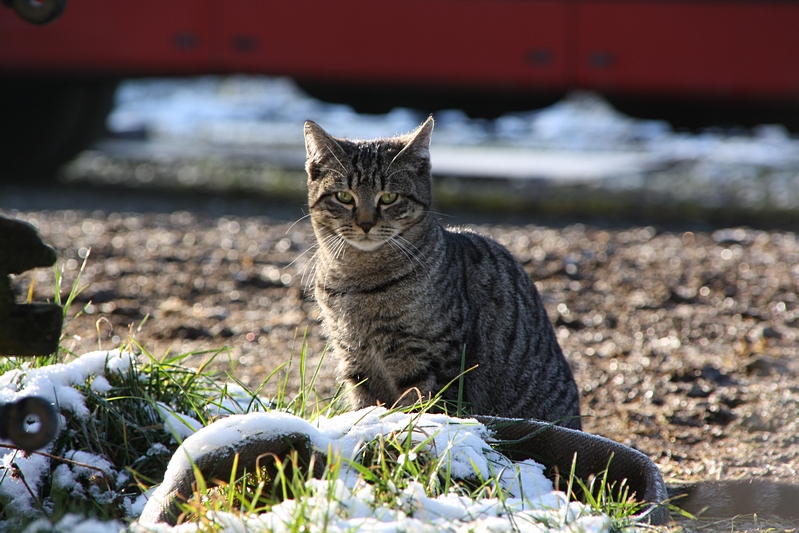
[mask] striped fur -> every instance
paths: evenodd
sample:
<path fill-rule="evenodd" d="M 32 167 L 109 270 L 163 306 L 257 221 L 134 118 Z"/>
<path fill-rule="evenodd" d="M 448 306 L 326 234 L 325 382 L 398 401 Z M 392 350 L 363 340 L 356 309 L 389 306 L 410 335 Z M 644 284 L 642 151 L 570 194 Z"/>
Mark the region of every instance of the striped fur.
<path fill-rule="evenodd" d="M 443 229 L 432 212 L 429 146 L 433 123 L 432 117 L 410 135 L 362 142 L 333 138 L 312 121 L 305 124 L 310 215 L 318 244 L 312 275 L 316 298 L 322 310 L 322 322 L 339 364 L 339 378 L 352 389 L 348 397 L 353 409 L 381 403 L 389 405 L 413 403 L 420 395 L 426 399 L 454 381 L 443 393 L 444 400 L 457 401 L 460 368 L 477 367 L 464 376 L 462 403 L 471 413 L 556 421 L 567 427 L 580 428 L 578 390 L 533 282 L 509 252 L 496 242 L 468 231 Z"/>

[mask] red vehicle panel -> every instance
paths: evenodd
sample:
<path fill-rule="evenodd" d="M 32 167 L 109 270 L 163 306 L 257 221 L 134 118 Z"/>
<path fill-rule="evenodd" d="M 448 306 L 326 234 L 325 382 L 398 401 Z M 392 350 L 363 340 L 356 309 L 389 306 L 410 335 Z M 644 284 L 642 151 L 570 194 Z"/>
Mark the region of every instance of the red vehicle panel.
<path fill-rule="evenodd" d="M 582 1 L 577 12 L 576 37 L 576 85 L 618 93 L 689 97 L 694 96 L 799 100 L 799 2 L 645 1 Z"/>
<path fill-rule="evenodd" d="M 266 2 L 259 0 L 224 2 L 221 33 L 224 69 L 229 71 L 276 72 L 302 78 L 324 78 L 339 82 L 360 82 L 477 87 L 562 88 L 565 77 L 566 2 L 551 0 L 427 0 L 323 2 L 316 0 L 295 0 L 283 2 Z"/>
<path fill-rule="evenodd" d="M 393 84 L 470 90 L 563 91 L 579 87 L 621 94 L 664 96 L 737 97 L 799 101 L 799 1 L 647 0 L 415 0 L 330 2 L 315 0 L 70 0 L 62 17 L 44 28 L 26 23 L 7 9 L 0 9 L 0 73 L 83 74 L 118 76 L 244 72 L 286 75 L 315 82 Z"/>
<path fill-rule="evenodd" d="M 208 72 L 211 67 L 212 45 L 212 9 L 217 5 L 217 0 L 73 0 L 68 3 L 62 16 L 50 25 L 37 27 L 26 22 L 7 9 L 0 9 L 0 73 L 19 73 L 117 76 L 200 73 Z"/>

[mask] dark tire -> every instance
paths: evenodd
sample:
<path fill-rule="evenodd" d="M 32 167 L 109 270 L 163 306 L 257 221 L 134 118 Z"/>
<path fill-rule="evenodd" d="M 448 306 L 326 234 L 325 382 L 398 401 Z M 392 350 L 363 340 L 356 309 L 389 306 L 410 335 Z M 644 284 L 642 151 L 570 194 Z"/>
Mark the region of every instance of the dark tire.
<path fill-rule="evenodd" d="M 66 4 L 66 0 L 13 0 L 13 7 L 20 17 L 31 23 L 41 25 L 48 24 L 56 20 L 63 12 Z"/>
<path fill-rule="evenodd" d="M 0 177 L 0 182 L 11 183 L 18 180 L 54 181 L 59 167 L 73 158 L 82 150 L 86 148 L 105 131 L 105 121 L 113 106 L 117 82 L 106 80 L 82 80 L 39 78 L 0 78 Z"/>

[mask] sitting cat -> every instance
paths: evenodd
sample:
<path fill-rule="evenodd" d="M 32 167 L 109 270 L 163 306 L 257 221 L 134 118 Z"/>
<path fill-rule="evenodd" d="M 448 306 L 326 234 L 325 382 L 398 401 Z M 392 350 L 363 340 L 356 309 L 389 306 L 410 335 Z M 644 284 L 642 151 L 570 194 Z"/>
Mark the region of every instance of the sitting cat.
<path fill-rule="evenodd" d="M 459 398 L 468 413 L 553 421 L 570 428 L 580 429 L 578 389 L 533 282 L 507 250 L 494 241 L 466 230 L 444 229 L 431 211 L 432 189 L 429 145 L 434 124 L 432 116 L 411 134 L 367 141 L 333 138 L 314 122 L 305 123 L 306 163 L 310 215 L 318 245 L 314 281 L 316 298 L 322 310 L 322 323 L 338 361 L 339 378 L 348 386 L 350 407 L 356 409 L 380 403 L 405 405 L 442 393 L 443 400 L 455 403 Z M 463 378 L 460 392 L 458 375 L 473 367 Z"/>

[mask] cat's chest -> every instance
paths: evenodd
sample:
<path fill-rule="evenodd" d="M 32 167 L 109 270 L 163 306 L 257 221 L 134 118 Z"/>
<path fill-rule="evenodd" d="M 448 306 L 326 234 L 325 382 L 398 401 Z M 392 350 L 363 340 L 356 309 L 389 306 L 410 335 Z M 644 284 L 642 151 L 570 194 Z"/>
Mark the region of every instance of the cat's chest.
<path fill-rule="evenodd" d="M 392 280 L 385 283 L 373 284 L 375 283 L 351 284 L 344 287 L 317 287 L 316 292 L 317 300 L 334 310 L 341 312 L 361 313 L 373 313 L 383 311 L 390 311 L 396 308 L 403 308 L 424 305 L 425 291 L 417 285 L 404 283 Z"/>
<path fill-rule="evenodd" d="M 333 327 L 337 325 L 348 327 L 385 322 L 401 322 L 410 317 L 415 317 L 429 309 L 434 298 L 429 287 L 410 273 L 387 278 L 383 280 L 375 279 L 355 281 L 328 286 L 316 285 L 316 299 L 321 304 L 324 319 Z"/>

